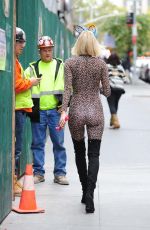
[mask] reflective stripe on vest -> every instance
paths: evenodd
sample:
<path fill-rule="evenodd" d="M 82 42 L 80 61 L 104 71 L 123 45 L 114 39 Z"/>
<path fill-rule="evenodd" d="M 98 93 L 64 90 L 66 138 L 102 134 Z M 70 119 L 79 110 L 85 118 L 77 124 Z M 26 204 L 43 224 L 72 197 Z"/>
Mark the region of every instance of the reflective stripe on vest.
<path fill-rule="evenodd" d="M 60 90 L 57 91 L 57 90 L 53 91 L 43 91 L 38 94 L 32 94 L 32 98 L 40 98 L 40 96 L 45 95 L 52 95 L 63 94 L 64 91 Z"/>

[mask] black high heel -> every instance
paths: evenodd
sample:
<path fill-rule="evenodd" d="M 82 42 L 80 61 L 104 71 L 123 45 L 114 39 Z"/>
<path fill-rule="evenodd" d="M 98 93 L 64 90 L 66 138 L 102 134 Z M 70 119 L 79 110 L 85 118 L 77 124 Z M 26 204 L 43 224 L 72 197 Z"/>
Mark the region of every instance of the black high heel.
<path fill-rule="evenodd" d="M 86 194 L 84 192 L 81 199 L 81 203 L 85 204 L 86 202 Z"/>
<path fill-rule="evenodd" d="M 87 213 L 94 213 L 95 209 L 94 204 L 93 195 L 89 193 L 86 194 L 86 200 L 85 198 L 86 204 L 85 202 L 86 206 L 85 208 L 86 212 Z"/>

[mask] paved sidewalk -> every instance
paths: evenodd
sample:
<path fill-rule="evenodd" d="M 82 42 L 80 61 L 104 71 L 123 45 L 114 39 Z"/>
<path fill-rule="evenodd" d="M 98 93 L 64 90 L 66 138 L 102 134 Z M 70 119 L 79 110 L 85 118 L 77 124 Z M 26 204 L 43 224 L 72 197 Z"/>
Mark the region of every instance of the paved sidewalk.
<path fill-rule="evenodd" d="M 96 210 L 94 214 L 86 214 L 84 205 L 80 203 L 81 195 L 81 190 L 74 162 L 74 154 L 70 136 L 67 126 L 65 132 L 65 142 L 68 155 L 67 176 L 70 182 L 70 186 L 64 186 L 53 183 L 53 159 L 51 142 L 47 139 L 46 150 L 46 182 L 35 185 L 37 206 L 45 209 L 45 213 L 41 214 L 19 214 L 11 212 L 1 225 L 0 230 L 42 230 L 118 230 L 149 230 L 150 228 L 150 150 L 150 86 L 142 82 L 136 82 L 136 84 L 126 86 L 126 94 L 121 98 L 119 110 L 119 116 L 121 123 L 121 130 L 111 130 L 108 128 L 109 120 L 109 113 L 107 104 L 105 98 L 103 98 L 104 110 L 106 121 L 102 145 L 100 161 L 100 169 L 98 179 L 97 187 L 95 191 L 95 208 Z M 18 207 L 19 198 L 12 204 Z"/>

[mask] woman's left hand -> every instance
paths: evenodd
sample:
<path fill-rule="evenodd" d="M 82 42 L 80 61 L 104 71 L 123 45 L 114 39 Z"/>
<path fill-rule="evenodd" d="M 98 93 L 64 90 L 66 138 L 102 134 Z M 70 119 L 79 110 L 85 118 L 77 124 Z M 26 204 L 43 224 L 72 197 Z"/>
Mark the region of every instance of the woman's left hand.
<path fill-rule="evenodd" d="M 61 118 L 60 116 L 59 126 L 62 128 L 64 128 L 66 121 L 66 117 L 67 115 L 65 111 L 64 111 L 62 112 L 61 113 Z"/>

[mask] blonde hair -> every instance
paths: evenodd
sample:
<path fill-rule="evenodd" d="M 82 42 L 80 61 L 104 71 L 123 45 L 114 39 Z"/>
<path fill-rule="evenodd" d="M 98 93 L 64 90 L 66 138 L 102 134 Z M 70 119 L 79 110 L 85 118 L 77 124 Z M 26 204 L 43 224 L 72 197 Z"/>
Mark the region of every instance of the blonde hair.
<path fill-rule="evenodd" d="M 94 57 L 102 55 L 101 54 L 101 47 L 99 43 L 92 32 L 90 31 L 83 31 L 78 38 L 73 48 L 72 49 L 71 53 L 76 56 L 85 55 L 94 56 Z"/>

